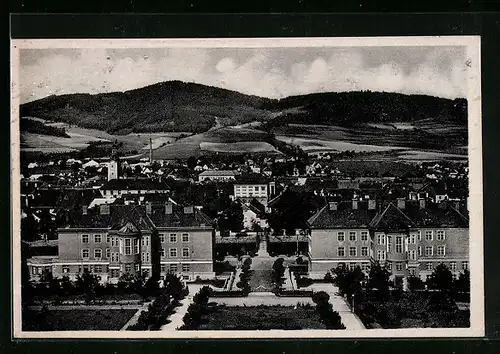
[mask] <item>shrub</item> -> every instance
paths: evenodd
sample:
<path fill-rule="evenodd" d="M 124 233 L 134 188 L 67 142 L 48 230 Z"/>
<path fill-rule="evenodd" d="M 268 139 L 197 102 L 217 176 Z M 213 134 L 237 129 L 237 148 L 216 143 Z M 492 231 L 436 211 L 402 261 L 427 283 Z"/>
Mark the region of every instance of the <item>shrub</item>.
<path fill-rule="evenodd" d="M 331 296 L 327 293 L 323 291 L 319 291 L 321 292 L 314 293 L 312 297 L 313 302 L 314 302 L 317 304 L 323 303 L 327 303 L 329 301 L 330 297 Z"/>

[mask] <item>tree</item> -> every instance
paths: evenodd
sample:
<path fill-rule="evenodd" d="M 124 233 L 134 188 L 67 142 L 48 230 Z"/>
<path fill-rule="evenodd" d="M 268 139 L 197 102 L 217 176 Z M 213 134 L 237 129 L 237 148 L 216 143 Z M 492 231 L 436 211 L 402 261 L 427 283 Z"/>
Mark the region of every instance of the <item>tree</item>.
<path fill-rule="evenodd" d="M 386 298 L 389 294 L 389 278 L 391 274 L 386 268 L 381 266 L 379 262 L 373 262 L 370 269 L 368 284 L 367 285 L 368 289 L 376 290 L 380 298 Z"/>
<path fill-rule="evenodd" d="M 308 194 L 301 193 L 294 191 L 286 190 L 276 202 L 268 219 L 269 225 L 275 232 L 279 232 L 285 229 L 287 233 L 292 234 L 296 231 L 294 230 L 303 228 L 310 216 L 312 211 L 316 210 L 316 206 L 314 203 L 314 199 Z"/>
<path fill-rule="evenodd" d="M 220 230 L 224 230 L 241 231 L 243 228 L 243 209 L 241 203 L 238 201 L 233 201 L 229 206 L 219 217 L 218 221 L 218 225 Z"/>
<path fill-rule="evenodd" d="M 79 292 L 86 295 L 86 301 L 90 302 L 95 298 L 96 292 L 100 286 L 99 281 L 99 277 L 89 272 L 84 272 L 82 275 L 78 274 L 76 281 L 76 287 Z"/>
<path fill-rule="evenodd" d="M 172 274 L 167 274 L 164 281 L 164 288 L 166 289 L 167 293 L 171 295 L 174 300 L 181 300 L 187 293 L 186 294 L 187 287 L 186 289 L 180 279 L 176 276 Z"/>
<path fill-rule="evenodd" d="M 438 290 L 443 293 L 450 294 L 453 288 L 453 276 L 451 272 L 445 264 L 439 264 L 434 270 L 427 281 L 428 289 L 434 289 Z"/>
<path fill-rule="evenodd" d="M 365 279 L 365 275 L 359 266 L 352 270 L 350 270 L 344 265 L 342 265 L 333 270 L 336 276 L 334 281 L 339 288 L 339 290 L 342 295 L 346 295 L 349 300 L 354 294 L 359 294 L 361 291 L 361 282 Z"/>
<path fill-rule="evenodd" d="M 284 263 L 284 259 L 282 258 L 278 258 L 274 263 L 272 268 L 273 270 L 272 274 L 275 285 L 278 290 L 280 289 L 283 282 L 283 278 L 285 270 L 285 268 L 283 264 Z"/>
<path fill-rule="evenodd" d="M 418 277 L 414 276 L 411 276 L 407 278 L 408 283 L 408 287 L 410 291 L 421 290 L 425 289 L 425 283 Z"/>
<path fill-rule="evenodd" d="M 186 164 L 187 162 L 187 167 L 191 170 L 192 170 L 196 167 L 197 163 L 197 161 L 195 157 L 193 156 L 191 156 L 187 159 Z"/>
<path fill-rule="evenodd" d="M 459 276 L 457 280 L 455 281 L 454 285 L 455 289 L 459 292 L 467 293 L 470 292 L 470 274 L 469 272 L 466 268 Z"/>

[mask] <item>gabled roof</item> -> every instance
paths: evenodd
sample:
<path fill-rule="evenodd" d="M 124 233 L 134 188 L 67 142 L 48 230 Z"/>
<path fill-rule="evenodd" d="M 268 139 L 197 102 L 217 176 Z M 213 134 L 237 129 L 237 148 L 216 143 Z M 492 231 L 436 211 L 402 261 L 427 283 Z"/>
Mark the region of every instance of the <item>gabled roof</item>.
<path fill-rule="evenodd" d="M 269 182 L 269 178 L 267 176 L 257 173 L 249 173 L 251 174 L 247 174 L 241 175 L 236 178 L 236 182 L 233 184 L 266 184 Z"/>
<path fill-rule="evenodd" d="M 393 203 L 389 203 L 385 209 L 380 213 L 376 215 L 370 224 L 371 227 L 377 229 L 382 229 L 397 230 L 410 228 L 414 226 L 413 222 L 408 216 L 404 214 L 402 210 L 396 207 Z"/>
<path fill-rule="evenodd" d="M 109 205 L 109 214 L 101 214 L 99 208 L 88 209 L 86 214 L 83 213 L 83 208 L 75 208 L 67 212 L 65 221 L 62 228 L 100 228 L 126 232 L 135 230 L 148 231 L 163 227 L 198 227 L 211 225 L 211 219 L 202 212 L 194 208 L 193 213 L 184 213 L 184 207 L 172 205 L 172 214 L 166 214 L 165 210 L 165 206 L 158 207 L 152 206 L 151 214 L 146 213 L 146 206 L 142 205 Z"/>
<path fill-rule="evenodd" d="M 345 203 L 339 203 L 336 210 L 330 210 L 329 205 L 327 204 L 308 220 L 309 227 L 318 229 L 329 228 L 368 228 L 376 212 L 375 210 L 368 210 L 366 206 L 361 203 L 359 203 L 358 209 L 352 209 L 352 203 L 347 202 Z"/>
<path fill-rule="evenodd" d="M 227 177 L 233 176 L 233 177 L 237 175 L 237 174 L 235 171 L 231 170 L 208 170 L 199 174 L 199 176 L 229 176 Z"/>
<path fill-rule="evenodd" d="M 412 219 L 416 227 L 468 227 L 469 225 L 468 217 L 453 207 L 440 208 L 435 206 L 431 207 L 421 208 L 414 206 L 410 206 L 405 208 L 404 212 L 408 217 Z"/>

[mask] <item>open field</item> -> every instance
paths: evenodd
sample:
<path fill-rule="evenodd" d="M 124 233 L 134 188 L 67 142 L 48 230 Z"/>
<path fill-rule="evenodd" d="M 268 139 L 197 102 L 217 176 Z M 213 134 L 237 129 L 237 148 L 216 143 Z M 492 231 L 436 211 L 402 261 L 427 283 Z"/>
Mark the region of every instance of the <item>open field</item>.
<path fill-rule="evenodd" d="M 264 142 L 259 142 L 245 141 L 247 142 L 229 143 L 216 143 L 204 142 L 199 145 L 202 151 L 216 152 L 225 153 L 274 153 L 278 154 L 281 153 L 268 143 Z"/>
<path fill-rule="evenodd" d="M 87 331 L 92 330 L 120 330 L 137 311 L 136 309 L 110 310 L 51 310 L 45 314 L 27 310 L 23 312 L 23 331 L 70 331 L 83 330 Z"/>
<path fill-rule="evenodd" d="M 212 306 L 209 314 L 204 316 L 202 323 L 198 329 L 201 330 L 266 330 L 275 329 L 288 330 L 311 329 L 326 329 L 320 321 L 319 317 L 314 306 L 268 306 L 264 305 L 249 307 L 236 306 L 232 307 L 222 305 Z"/>
<path fill-rule="evenodd" d="M 372 152 L 393 150 L 402 149 L 401 147 L 377 146 L 373 145 L 359 144 L 342 141 L 338 141 L 315 139 L 285 136 L 278 136 L 275 138 L 289 144 L 298 146 L 306 152 L 328 151 L 337 152 L 347 151 L 364 152 Z"/>

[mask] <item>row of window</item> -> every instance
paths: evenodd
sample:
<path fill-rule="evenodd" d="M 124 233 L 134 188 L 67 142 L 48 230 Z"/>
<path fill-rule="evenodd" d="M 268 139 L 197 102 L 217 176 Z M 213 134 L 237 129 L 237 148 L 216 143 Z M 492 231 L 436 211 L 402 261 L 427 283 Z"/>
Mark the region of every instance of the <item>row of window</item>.
<path fill-rule="evenodd" d="M 166 272 L 170 273 L 174 273 L 178 272 L 179 269 L 178 264 L 171 264 L 167 265 L 165 264 L 161 264 L 161 270 L 160 268 L 161 273 L 165 273 Z M 182 272 L 189 272 L 190 270 L 190 264 L 181 264 L 180 270 L 181 268 Z"/>
<path fill-rule="evenodd" d="M 105 250 L 105 259 L 111 259 L 112 262 L 119 262 L 119 253 L 117 252 L 111 253 L 111 250 L 109 248 Z M 93 249 L 93 258 L 99 260 L 103 258 L 102 249 Z M 168 257 L 174 258 L 178 257 L 178 248 L 170 248 L 169 250 Z M 81 255 L 83 259 L 90 259 L 90 249 L 81 249 Z M 141 255 L 142 262 L 150 262 L 150 252 L 142 252 Z M 183 258 L 190 257 L 190 248 L 181 248 L 181 254 Z M 125 246 L 125 255 L 129 255 L 132 253 L 128 253 L 132 250 L 129 247 Z M 161 250 L 161 257 L 164 258 L 166 257 L 166 251 L 163 247 Z M 139 253 L 138 249 L 136 254 Z"/>
<path fill-rule="evenodd" d="M 178 257 L 178 255 L 177 248 L 169 248 L 168 256 L 172 258 L 174 258 Z M 186 258 L 190 256 L 190 249 L 188 248 L 182 248 L 181 252 L 182 256 L 182 257 Z M 166 251 L 163 247 L 161 250 L 161 257 L 164 258 L 166 257 Z"/>
<path fill-rule="evenodd" d="M 235 187 L 237 192 L 241 191 L 244 192 L 248 191 L 249 192 L 259 192 L 259 189 L 261 192 L 265 192 L 266 190 L 266 186 L 237 186 Z"/>
<path fill-rule="evenodd" d="M 340 257 L 344 257 L 346 255 L 345 250 L 346 252 L 346 248 L 344 247 L 338 247 L 337 251 L 337 255 Z M 357 247 L 350 247 L 348 248 L 349 256 L 357 256 Z M 361 256 L 368 256 L 369 252 L 369 251 L 368 247 L 361 247 Z"/>
<path fill-rule="evenodd" d="M 338 231 L 337 234 L 337 238 L 339 242 L 341 242 L 345 241 L 345 232 L 343 231 Z M 349 241 L 356 241 L 357 239 L 357 232 L 355 231 L 351 231 L 347 234 L 349 234 Z M 364 241 L 368 241 L 368 231 L 361 231 L 361 240 Z"/>
<path fill-rule="evenodd" d="M 118 247 L 120 238 L 118 237 L 112 237 L 106 234 L 106 243 L 111 244 L 112 247 Z M 81 234 L 81 244 L 88 244 L 90 241 L 90 234 Z M 103 243 L 103 238 L 101 234 L 93 234 L 93 243 Z M 142 246 L 149 246 L 150 242 L 150 236 L 144 236 L 141 240 Z M 177 234 L 173 233 L 169 235 L 169 241 L 172 243 L 176 243 L 178 239 Z M 184 232 L 181 236 L 182 243 L 189 243 L 189 234 Z M 165 234 L 159 234 L 160 239 L 161 243 L 165 243 L 166 238 Z M 138 240 L 137 240 L 136 244 L 138 245 Z"/>
<path fill-rule="evenodd" d="M 408 242 L 410 244 L 416 244 L 418 238 L 418 241 L 422 241 L 422 235 L 420 230 L 416 233 L 412 233 L 409 235 Z M 425 230 L 425 241 L 434 241 L 434 230 Z M 445 230 L 436 230 L 436 241 L 445 241 Z M 376 239 L 378 245 L 385 245 L 386 241 L 386 235 L 382 234 L 378 234 Z M 391 245 L 392 241 L 391 236 L 387 236 L 387 243 Z M 397 242 L 399 236 L 396 236 L 396 242 Z M 402 243 L 402 241 L 399 242 Z"/>
<path fill-rule="evenodd" d="M 417 253 L 419 258 L 422 256 L 422 247 L 419 245 L 417 250 L 408 250 L 408 258 L 411 260 L 417 260 Z M 385 260 L 387 253 L 392 253 L 392 249 L 393 248 L 389 247 L 387 252 L 384 250 L 377 250 L 377 260 Z M 436 247 L 436 256 L 442 257 L 446 256 L 446 245 L 440 245 Z M 424 251 L 424 255 L 427 257 L 434 256 L 434 246 L 425 246 Z M 402 247 L 398 247 L 396 244 L 396 253 L 402 253 Z"/>
<path fill-rule="evenodd" d="M 172 243 L 177 243 L 178 241 L 178 239 L 177 234 L 173 233 L 172 233 L 170 234 L 169 235 L 169 242 Z M 189 241 L 189 234 L 187 233 L 183 233 L 181 236 L 182 243 L 188 243 Z M 166 235 L 164 234 L 159 234 L 160 240 L 161 243 L 165 243 L 166 239 Z"/>

